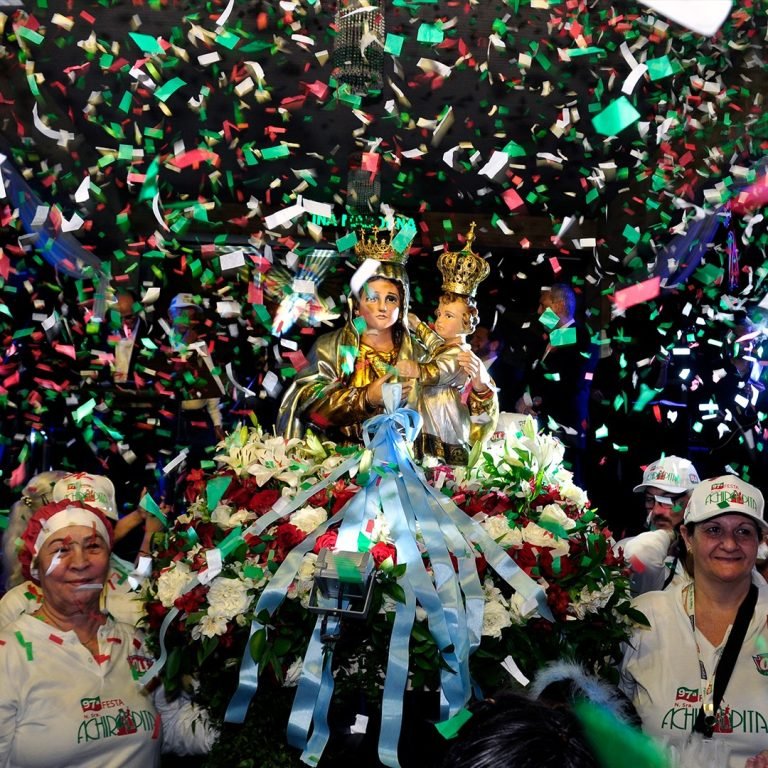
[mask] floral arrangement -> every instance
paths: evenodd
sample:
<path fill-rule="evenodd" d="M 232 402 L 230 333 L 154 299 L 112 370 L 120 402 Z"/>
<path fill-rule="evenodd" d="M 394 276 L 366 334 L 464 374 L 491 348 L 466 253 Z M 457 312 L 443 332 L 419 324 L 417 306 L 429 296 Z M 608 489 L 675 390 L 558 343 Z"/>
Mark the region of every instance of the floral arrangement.
<path fill-rule="evenodd" d="M 243 425 L 219 444 L 218 470 L 209 474 L 194 470 L 188 477 L 186 510 L 155 542 L 153 572 L 143 592 L 149 638 L 159 645 L 159 630 L 169 611 L 176 610 L 163 639 L 169 652 L 162 674 L 170 690 L 193 679 L 201 701 L 220 719 L 236 686 L 242 654 L 251 652 L 271 693 L 257 692 L 252 709 L 263 695 L 270 704 L 270 716 L 298 680 L 315 618 L 308 609 L 318 554 L 323 547 L 333 550 L 338 532 L 333 520 L 368 480 L 359 478 L 366 463 L 362 449 L 337 446 L 310 434 L 303 440 L 286 440 Z M 485 563 L 484 553 L 478 550 L 475 558 L 484 598 L 480 644 L 470 659 L 472 678 L 489 692 L 531 675 L 547 660 L 572 657 L 599 673 L 611 676 L 631 623 L 644 618 L 630 608 L 628 575 L 623 561 L 613 553 L 611 535 L 563 465 L 563 446 L 554 436 L 538 432 L 530 419 L 472 454 L 469 467 L 437 466 L 427 470 L 429 483 L 475 520 L 521 569 L 543 589 L 555 621 L 546 620 Z M 395 606 L 404 599 L 400 580 L 404 573 L 384 514 L 370 521 L 358 541 L 358 549 L 370 551 L 375 565 L 372 609 L 364 620 L 346 622 L 334 655 L 334 702 L 361 696 L 375 702 L 383 684 Z M 267 619 L 271 631 L 248 638 L 257 599 L 291 551 L 322 525 L 326 528 L 303 558 L 279 611 Z M 412 691 L 435 691 L 439 686 L 441 655 L 427 625 L 425 612 L 418 606 L 409 646 L 408 688 Z M 257 535 L 239 532 L 274 509 L 298 496 L 310 494 L 304 504 Z M 217 576 L 188 588 L 191 578 L 207 568 L 206 552 L 218 547 L 227 552 Z M 355 455 L 350 472 L 328 484 L 329 475 Z M 283 764 L 272 754 L 271 765 L 295 764 L 288 755 Z M 312 494 L 316 482 L 326 486 Z"/>

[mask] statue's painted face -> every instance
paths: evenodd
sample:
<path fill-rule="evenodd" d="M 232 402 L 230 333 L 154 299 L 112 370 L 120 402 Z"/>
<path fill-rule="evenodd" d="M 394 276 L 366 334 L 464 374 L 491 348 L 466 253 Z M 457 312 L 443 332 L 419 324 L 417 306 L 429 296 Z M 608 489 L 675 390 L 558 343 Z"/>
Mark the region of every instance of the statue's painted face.
<path fill-rule="evenodd" d="M 450 302 L 441 302 L 438 307 L 435 316 L 435 331 L 446 341 L 453 341 L 465 335 L 469 332 L 469 324 L 468 320 L 467 305 L 462 301 L 458 300 Z"/>
<path fill-rule="evenodd" d="M 366 323 L 366 329 L 370 331 L 381 331 L 391 328 L 399 320 L 402 301 L 400 292 L 397 285 L 392 281 L 381 278 L 374 278 L 366 283 L 361 292 L 358 309 L 360 315 Z"/>

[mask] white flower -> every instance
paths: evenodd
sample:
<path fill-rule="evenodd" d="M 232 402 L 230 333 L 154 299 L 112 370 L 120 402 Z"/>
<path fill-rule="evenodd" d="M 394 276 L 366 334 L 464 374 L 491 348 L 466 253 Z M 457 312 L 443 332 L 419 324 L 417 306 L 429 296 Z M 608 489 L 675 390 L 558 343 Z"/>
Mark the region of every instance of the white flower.
<path fill-rule="evenodd" d="M 508 609 L 500 602 L 491 600 L 485 602 L 483 613 L 483 624 L 481 634 L 485 636 L 500 638 L 504 628 L 511 626 L 511 619 Z"/>
<path fill-rule="evenodd" d="M 534 459 L 539 470 L 546 470 L 551 466 L 557 466 L 561 464 L 564 456 L 564 446 L 559 439 L 548 433 L 543 433 L 538 435 L 532 440 L 527 441 L 529 449 Z"/>
<path fill-rule="evenodd" d="M 485 518 L 480 524 L 492 538 L 505 548 L 515 547 L 518 548 L 522 546 L 523 538 L 521 530 L 517 527 L 511 528 L 507 519 L 504 515 L 493 515 Z"/>
<path fill-rule="evenodd" d="M 528 612 L 527 614 L 523 612 L 523 607 L 526 601 L 524 597 L 518 592 L 516 592 L 511 595 L 509 602 L 509 608 L 511 624 L 518 625 L 524 625 L 527 621 L 530 615 L 530 604 L 527 608 Z"/>
<path fill-rule="evenodd" d="M 313 586 L 316 567 L 317 555 L 312 552 L 305 554 L 299 567 L 295 580 L 287 594 L 288 597 L 294 599 L 298 598 L 305 609 L 309 603 L 309 597 Z"/>
<path fill-rule="evenodd" d="M 251 599 L 247 592 L 251 585 L 249 581 L 218 576 L 210 584 L 207 599 L 209 604 L 208 615 L 213 618 L 231 619 L 238 615 L 246 612 L 250 605 Z"/>
<path fill-rule="evenodd" d="M 222 617 L 213 617 L 207 614 L 202 616 L 199 622 L 192 628 L 192 636 L 194 640 L 199 640 L 203 637 L 211 638 L 217 636 L 223 635 L 227 629 L 227 620 Z"/>
<path fill-rule="evenodd" d="M 246 509 L 242 509 L 234 511 L 232 507 L 225 504 L 219 504 L 214 510 L 211 516 L 211 521 L 223 529 L 230 529 L 243 524 L 249 520 L 255 519 L 256 514 Z"/>
<path fill-rule="evenodd" d="M 534 546 L 545 547 L 552 550 L 552 557 L 565 556 L 569 553 L 570 548 L 568 539 L 557 538 L 550 532 L 533 522 L 529 522 L 522 531 L 522 536 L 524 541 Z"/>
<path fill-rule="evenodd" d="M 572 529 L 576 526 L 576 522 L 565 513 L 559 505 L 555 504 L 548 504 L 543 509 L 539 517 L 539 522 L 543 522 L 552 523 L 567 531 Z"/>
<path fill-rule="evenodd" d="M 283 687 L 296 687 L 303 671 L 303 659 L 299 658 L 294 661 L 289 667 L 285 674 L 285 677 L 283 683 Z"/>
<path fill-rule="evenodd" d="M 579 596 L 573 603 L 573 609 L 575 614 L 578 619 L 583 620 L 588 613 L 596 613 L 607 604 L 614 593 L 615 587 L 614 582 L 609 581 L 599 589 L 591 592 L 587 586 L 583 587 Z"/>
<path fill-rule="evenodd" d="M 290 523 L 305 533 L 311 533 L 320 525 L 327 520 L 327 512 L 321 508 L 306 506 L 293 513 L 290 517 Z"/>
<path fill-rule="evenodd" d="M 175 600 L 181 595 L 181 590 L 191 577 L 190 567 L 184 561 L 178 561 L 162 572 L 158 578 L 157 583 L 157 598 L 165 608 L 169 608 L 173 606 Z"/>
<path fill-rule="evenodd" d="M 567 502 L 574 505 L 581 510 L 587 503 L 588 501 L 587 493 L 582 489 L 570 482 L 560 484 L 559 490 L 560 496 Z"/>

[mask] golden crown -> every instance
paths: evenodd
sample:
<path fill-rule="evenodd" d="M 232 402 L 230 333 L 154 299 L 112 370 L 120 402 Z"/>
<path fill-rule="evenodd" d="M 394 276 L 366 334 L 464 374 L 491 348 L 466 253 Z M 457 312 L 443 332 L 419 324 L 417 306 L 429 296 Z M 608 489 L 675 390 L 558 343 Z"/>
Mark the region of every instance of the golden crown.
<path fill-rule="evenodd" d="M 413 239 L 413 235 L 406 234 L 405 227 L 396 232 L 385 233 L 385 237 L 379 238 L 379 227 L 373 227 L 371 236 L 367 237 L 365 231 L 361 229 L 354 249 L 357 261 L 361 263 L 367 259 L 371 259 L 396 263 L 404 265 L 408 260 L 410 245 Z"/>
<path fill-rule="evenodd" d="M 475 222 L 472 222 L 466 237 L 466 242 L 463 249 L 459 252 L 445 252 L 439 257 L 437 265 L 443 277 L 442 291 L 473 297 L 479 284 L 489 275 L 490 269 L 489 263 L 471 250 L 474 239 Z"/>

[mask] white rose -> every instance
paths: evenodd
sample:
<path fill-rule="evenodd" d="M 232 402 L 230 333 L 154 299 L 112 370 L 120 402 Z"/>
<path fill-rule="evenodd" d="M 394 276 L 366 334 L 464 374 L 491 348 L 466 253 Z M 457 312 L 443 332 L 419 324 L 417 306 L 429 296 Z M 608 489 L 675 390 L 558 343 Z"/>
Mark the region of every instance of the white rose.
<path fill-rule="evenodd" d="M 489 601 L 484 604 L 483 618 L 482 635 L 496 638 L 500 638 L 504 628 L 511 626 L 511 621 L 509 613 L 506 607 L 499 602 L 493 601 Z"/>
<path fill-rule="evenodd" d="M 576 524 L 575 520 L 569 518 L 559 505 L 555 504 L 548 504 L 543 509 L 539 518 L 539 522 L 543 521 L 557 525 L 567 531 L 573 529 Z"/>
<path fill-rule="evenodd" d="M 230 529 L 242 524 L 249 519 L 255 519 L 256 515 L 245 508 L 234 512 L 232 507 L 224 504 L 219 504 L 214 510 L 211 516 L 211 522 L 217 525 L 223 529 Z"/>
<path fill-rule="evenodd" d="M 309 596 L 313 586 L 316 567 L 317 555 L 313 553 L 306 553 L 298 570 L 294 584 L 295 588 L 288 593 L 288 597 L 295 599 L 299 598 L 303 607 L 308 607 L 309 600 Z"/>
<path fill-rule="evenodd" d="M 505 548 L 515 547 L 518 548 L 522 546 L 523 538 L 520 528 L 511 528 L 507 519 L 504 515 L 494 515 L 485 518 L 480 524 L 492 538 Z"/>
<path fill-rule="evenodd" d="M 572 483 L 565 483 L 560 486 L 559 491 L 562 498 L 567 502 L 574 505 L 580 509 L 584 507 L 588 501 L 587 493 L 582 489 Z"/>
<path fill-rule="evenodd" d="M 208 615 L 213 618 L 231 619 L 238 615 L 246 612 L 250 606 L 251 600 L 248 591 L 250 584 L 246 581 L 218 576 L 211 582 L 207 597 L 209 606 Z"/>
<path fill-rule="evenodd" d="M 311 533 L 320 525 L 327 520 L 327 514 L 324 509 L 307 506 L 295 512 L 290 517 L 290 523 L 306 533 Z"/>
<path fill-rule="evenodd" d="M 213 637 L 223 635 L 227 629 L 227 620 L 222 617 L 213 617 L 207 614 L 200 619 L 197 625 L 193 626 L 192 635 L 193 639 L 198 640 L 202 637 L 212 638 Z"/>
<path fill-rule="evenodd" d="M 191 577 L 190 567 L 182 561 L 178 561 L 162 572 L 158 578 L 157 583 L 157 596 L 163 606 L 169 608 L 173 606 L 175 600 L 181 595 L 181 590 Z"/>
<path fill-rule="evenodd" d="M 568 539 L 561 539 L 557 538 L 550 532 L 533 522 L 529 522 L 522 531 L 522 536 L 524 541 L 534 546 L 551 548 L 553 557 L 562 556 L 566 556 L 569 552 L 569 543 Z"/>

